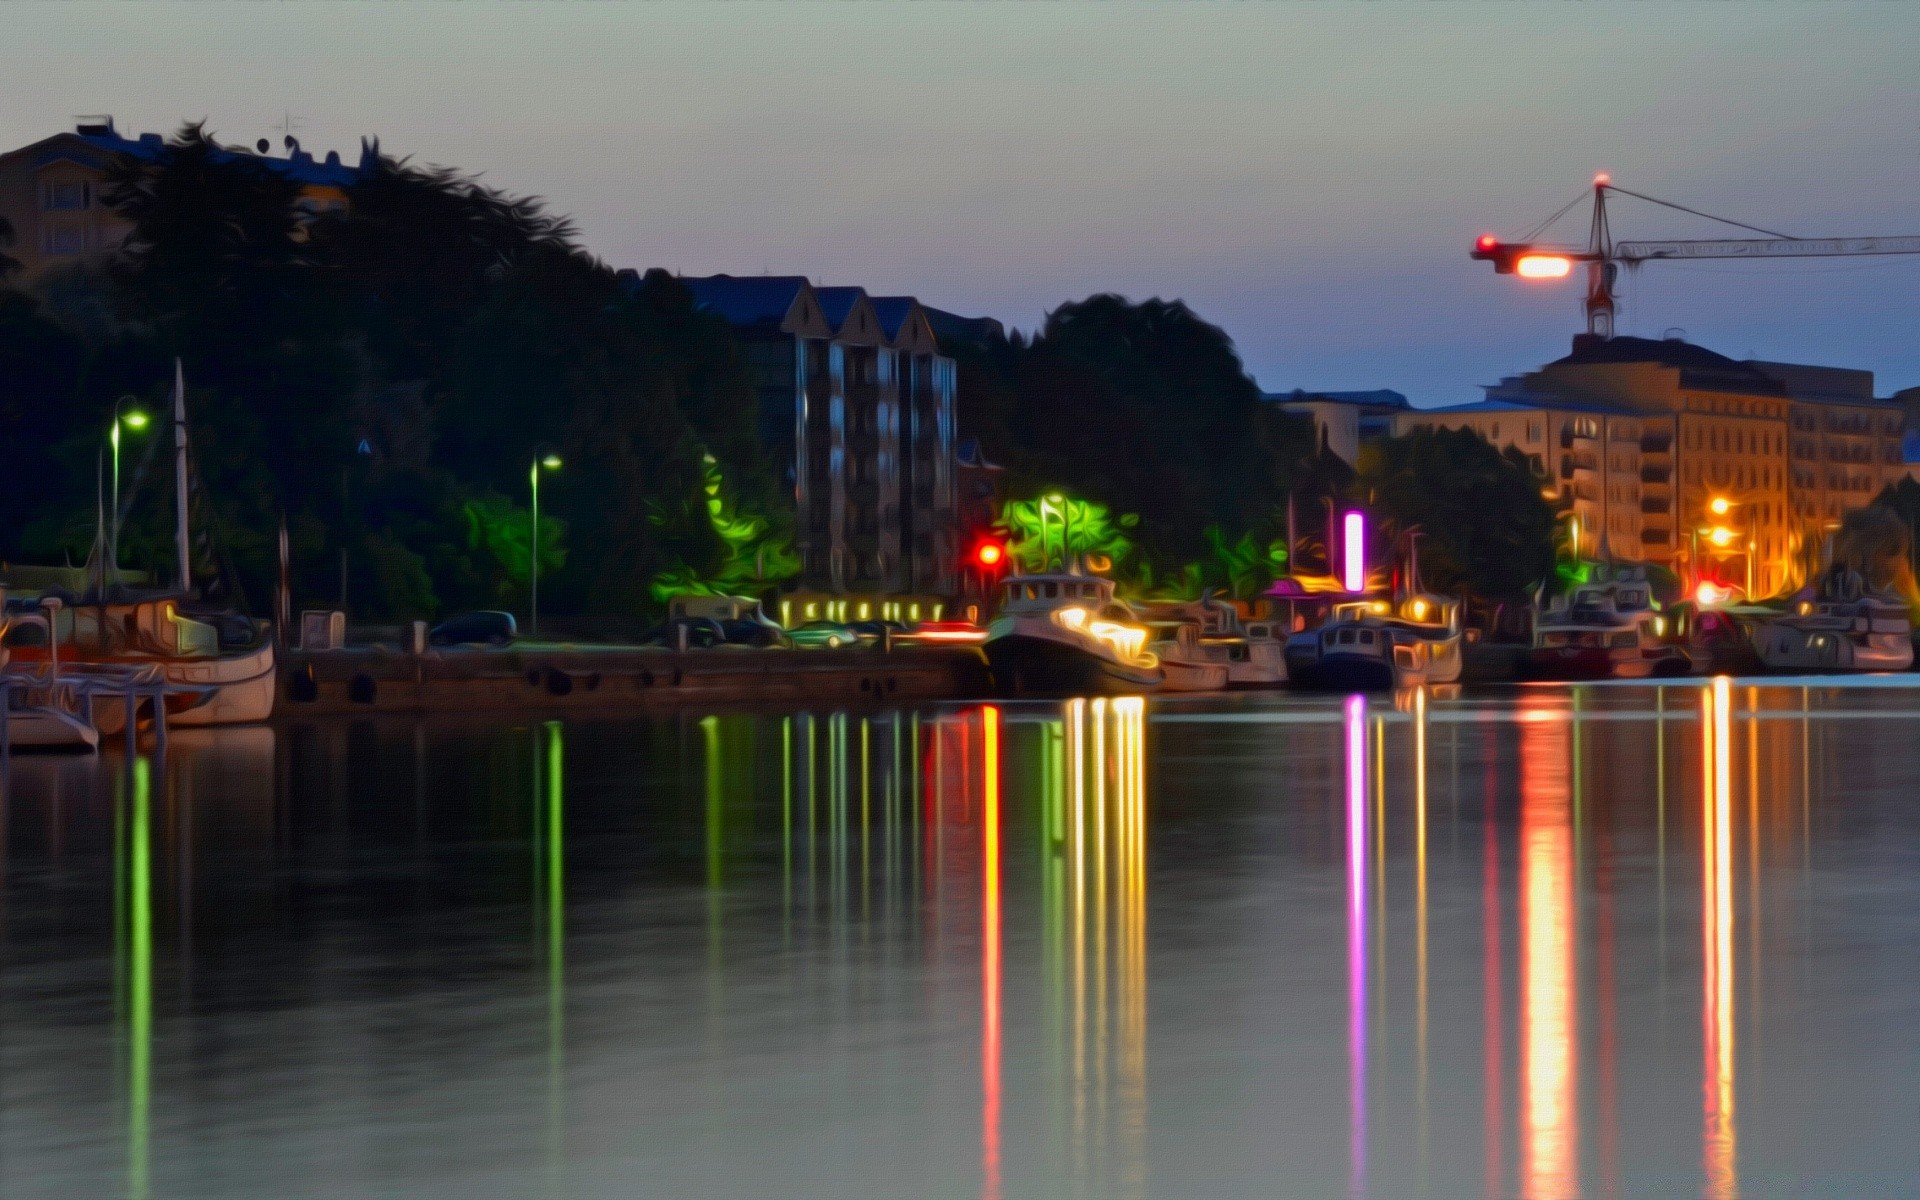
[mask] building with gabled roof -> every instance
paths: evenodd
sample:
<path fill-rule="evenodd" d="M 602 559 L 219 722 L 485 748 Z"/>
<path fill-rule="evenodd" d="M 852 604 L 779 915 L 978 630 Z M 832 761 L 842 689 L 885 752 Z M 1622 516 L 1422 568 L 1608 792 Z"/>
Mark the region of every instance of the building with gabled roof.
<path fill-rule="evenodd" d="M 761 438 L 783 460 L 789 462 L 805 588 L 831 593 L 937 595 L 953 591 L 960 552 L 954 477 L 954 365 L 941 351 L 926 310 L 912 297 L 872 297 L 859 287 L 816 287 L 802 276 L 682 277 L 697 307 L 726 319 L 743 343 L 759 379 Z"/>

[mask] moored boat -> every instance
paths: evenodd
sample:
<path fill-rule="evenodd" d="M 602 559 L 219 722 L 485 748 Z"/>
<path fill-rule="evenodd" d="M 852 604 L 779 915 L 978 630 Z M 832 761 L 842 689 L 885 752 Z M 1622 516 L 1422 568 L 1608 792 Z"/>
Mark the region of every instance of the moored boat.
<path fill-rule="evenodd" d="M 1159 657 L 1146 647 L 1148 632 L 1117 604 L 1111 579 L 1070 573 L 1012 576 L 1003 582 L 1000 614 L 991 622 L 983 648 L 998 689 L 1011 696 L 1114 694 L 1136 694 L 1158 690 L 1168 679 Z"/>
<path fill-rule="evenodd" d="M 1319 628 L 1292 635 L 1285 646 L 1289 683 L 1299 687 L 1351 691 L 1392 689 L 1458 681 L 1462 669 L 1461 632 L 1457 600 L 1415 592 L 1396 606 L 1384 599 L 1362 599 L 1336 604 L 1329 620 Z"/>
<path fill-rule="evenodd" d="M 1696 662 L 1686 649 L 1668 640 L 1667 619 L 1658 611 L 1647 569 L 1634 564 L 1597 564 L 1593 577 L 1553 603 L 1543 604 L 1536 609 L 1534 641 L 1523 668 L 1527 677 L 1547 679 L 1649 678 L 1689 674 Z"/>
<path fill-rule="evenodd" d="M 1764 666 L 1771 670 L 1838 672 L 1905 671 L 1914 661 L 1913 629 L 1910 608 L 1899 596 L 1867 590 L 1858 573 L 1837 567 L 1822 578 L 1813 594 L 1796 599 L 1792 611 L 1757 625 L 1752 634 L 1754 648 Z"/>

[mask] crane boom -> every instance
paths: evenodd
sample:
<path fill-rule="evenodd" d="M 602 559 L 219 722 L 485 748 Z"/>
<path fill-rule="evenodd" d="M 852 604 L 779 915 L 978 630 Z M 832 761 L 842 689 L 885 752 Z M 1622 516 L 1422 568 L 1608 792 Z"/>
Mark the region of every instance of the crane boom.
<path fill-rule="evenodd" d="M 1717 259 L 1759 259 L 1920 254 L 1920 236 L 1798 239 L 1615 186 L 1607 174 L 1596 175 L 1592 187 L 1592 215 L 1588 243 L 1584 250 L 1538 243 L 1535 238 L 1579 202 L 1579 196 L 1520 241 L 1506 242 L 1489 233 L 1477 238 L 1470 257 L 1493 264 L 1498 274 L 1515 274 L 1528 279 L 1558 279 L 1570 274 L 1576 262 L 1587 266 L 1588 286 L 1584 304 L 1590 333 L 1604 339 L 1613 337 L 1616 303 L 1613 290 L 1620 264 L 1632 267 L 1651 261 Z M 1613 242 L 1606 203 L 1609 190 L 1768 236 L 1743 239 L 1680 239 Z"/>
<path fill-rule="evenodd" d="M 1920 236 L 1875 237 L 1812 239 L 1732 239 L 1625 241 L 1614 244 L 1612 258 L 1629 263 L 1670 259 L 1718 259 L 1920 254 Z"/>

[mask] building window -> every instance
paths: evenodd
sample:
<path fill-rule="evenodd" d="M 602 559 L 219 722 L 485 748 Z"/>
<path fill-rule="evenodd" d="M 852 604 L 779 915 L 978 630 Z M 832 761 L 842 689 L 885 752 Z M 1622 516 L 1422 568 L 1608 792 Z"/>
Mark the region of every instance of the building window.
<path fill-rule="evenodd" d="M 48 182 L 43 189 L 43 208 L 49 211 L 81 211 L 90 207 L 91 193 L 90 183 L 84 182 Z"/>
<path fill-rule="evenodd" d="M 43 229 L 43 252 L 48 255 L 78 255 L 84 251 L 84 231 L 76 227 L 62 227 L 56 226 Z"/>

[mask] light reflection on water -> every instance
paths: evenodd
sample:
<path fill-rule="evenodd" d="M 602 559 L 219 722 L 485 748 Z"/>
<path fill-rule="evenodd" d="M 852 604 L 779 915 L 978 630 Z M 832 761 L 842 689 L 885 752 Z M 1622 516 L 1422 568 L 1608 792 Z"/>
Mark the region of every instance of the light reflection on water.
<path fill-rule="evenodd" d="M 1919 692 L 1717 682 L 1665 688 L 1527 688 L 1503 695 L 1226 699 L 1151 706 L 1133 698 L 883 712 L 713 713 L 628 723 L 347 723 L 175 735 L 166 757 L 16 760 L 0 782 L 0 1191 L 7 1195 L 692 1195 L 953 1196 L 1902 1194 L 1911 1188 L 1920 925 Z"/>

